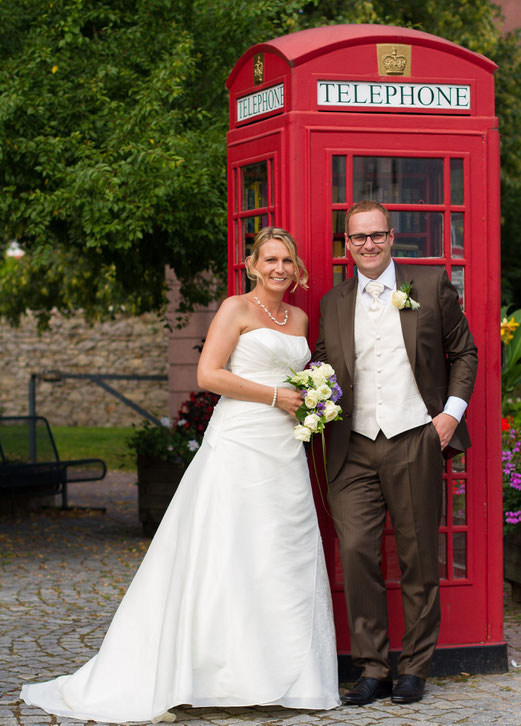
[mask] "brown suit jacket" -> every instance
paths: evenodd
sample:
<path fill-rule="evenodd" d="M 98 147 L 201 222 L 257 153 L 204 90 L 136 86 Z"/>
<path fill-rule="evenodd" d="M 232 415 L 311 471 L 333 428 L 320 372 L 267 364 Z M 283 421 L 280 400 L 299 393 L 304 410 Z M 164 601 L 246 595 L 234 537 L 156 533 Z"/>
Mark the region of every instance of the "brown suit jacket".
<path fill-rule="evenodd" d="M 419 310 L 401 309 L 400 316 L 404 341 L 409 360 L 420 392 L 430 415 L 434 417 L 442 411 L 448 396 L 455 395 L 469 402 L 477 373 L 477 349 L 458 301 L 458 292 L 450 282 L 444 268 L 414 265 L 401 265 L 395 262 L 397 289 L 403 280 L 412 284 L 411 297 L 420 303 Z M 339 472 L 346 456 L 351 430 L 351 414 L 353 407 L 354 343 L 354 317 L 358 278 L 354 277 L 331 289 L 321 300 L 320 329 L 313 360 L 329 362 L 334 368 L 344 395 L 339 402 L 343 409 L 343 420 L 329 427 L 328 474 L 332 481 Z M 461 420 L 444 455 L 448 458 L 470 446 L 470 440 L 464 419 Z"/>

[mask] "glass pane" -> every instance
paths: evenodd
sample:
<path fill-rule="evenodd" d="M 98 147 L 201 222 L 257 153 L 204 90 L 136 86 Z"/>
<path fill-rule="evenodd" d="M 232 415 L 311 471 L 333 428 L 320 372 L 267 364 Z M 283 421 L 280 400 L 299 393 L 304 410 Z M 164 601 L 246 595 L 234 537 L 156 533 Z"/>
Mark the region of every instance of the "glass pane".
<path fill-rule="evenodd" d="M 345 211 L 333 211 L 332 227 L 333 229 L 333 258 L 344 257 L 346 256 L 344 231 L 345 227 Z"/>
<path fill-rule="evenodd" d="M 467 517 L 466 510 L 466 484 L 465 480 L 455 480 L 453 483 L 453 524 L 458 525 L 465 525 Z"/>
<path fill-rule="evenodd" d="M 456 455 L 451 459 L 452 465 L 452 472 L 466 472 L 466 464 L 465 451 Z"/>
<path fill-rule="evenodd" d="M 439 551 L 438 560 L 439 574 L 440 578 L 447 579 L 447 535 L 444 533 L 439 535 Z"/>
<path fill-rule="evenodd" d="M 267 197 L 267 162 L 263 161 L 248 166 L 242 167 L 242 180 L 241 209 L 246 210 L 255 209 L 267 206 L 268 202 Z"/>
<path fill-rule="evenodd" d="M 354 157 L 353 164 L 353 202 L 369 199 L 385 203 L 416 204 L 443 204 L 443 159 L 372 157 Z"/>
<path fill-rule="evenodd" d="M 464 284 L 465 278 L 465 270 L 463 267 L 459 267 L 453 266 L 451 273 L 451 281 L 458 291 L 459 295 L 459 302 L 463 310 L 465 310 L 465 294 L 464 290 L 465 286 Z"/>
<path fill-rule="evenodd" d="M 447 485 L 447 481 L 443 478 L 442 489 L 442 510 L 440 522 L 440 526 L 446 526 L 447 522 L 447 490 L 446 492 Z"/>
<path fill-rule="evenodd" d="M 342 203 L 346 201 L 346 186 L 345 182 L 346 178 L 346 156 L 332 156 L 332 203 Z"/>
<path fill-rule="evenodd" d="M 270 161 L 270 187 L 269 204 L 272 205 L 274 204 L 275 189 L 274 172 L 274 163 L 273 159 L 271 160 Z"/>
<path fill-rule="evenodd" d="M 459 212 L 455 213 L 451 213 L 451 256 L 454 258 L 462 258 L 465 256 L 464 251 L 464 214 Z"/>
<path fill-rule="evenodd" d="M 346 272 L 346 265 L 333 265 L 333 286 L 337 285 L 344 281 L 347 277 Z"/>
<path fill-rule="evenodd" d="M 392 212 L 391 217 L 395 235 L 394 244 L 392 248 L 392 256 L 397 257 L 424 258 L 441 257 L 443 248 L 443 214 L 436 212 Z"/>
<path fill-rule="evenodd" d="M 400 582 L 401 573 L 398 559 L 396 542 L 394 536 L 395 535 L 384 535 L 382 553 L 382 569 L 386 582 Z"/>
<path fill-rule="evenodd" d="M 238 196 L 237 169 L 233 169 L 233 175 L 234 195 L 233 193 L 234 201 L 234 206 L 233 211 L 236 212 L 238 207 Z"/>
<path fill-rule="evenodd" d="M 243 254 L 241 261 L 251 253 L 251 247 L 255 238 L 256 233 L 260 231 L 263 227 L 268 226 L 268 214 L 263 215 L 258 215 L 246 218 L 242 220 L 242 240 L 243 244 L 241 245 Z"/>
<path fill-rule="evenodd" d="M 235 261 L 236 263 L 241 261 L 241 253 L 239 231 L 239 226 L 237 221 L 234 221 L 234 240 L 235 244 L 234 247 Z"/>
<path fill-rule="evenodd" d="M 235 272 L 234 281 L 235 286 L 234 293 L 236 294 L 240 294 L 240 286 L 239 288 L 240 280 L 240 273 L 241 272 L 237 271 Z"/>
<path fill-rule="evenodd" d="M 450 181 L 451 185 L 450 196 L 451 204 L 456 205 L 464 205 L 463 172 L 463 159 L 450 159 Z"/>
<path fill-rule="evenodd" d="M 453 575 L 455 579 L 467 577 L 467 536 L 466 532 L 457 532 L 453 534 Z"/>
<path fill-rule="evenodd" d="M 246 271 L 247 270 L 242 270 L 242 293 L 245 293 L 251 291 L 255 285 L 255 282 L 250 280 L 247 276 Z"/>

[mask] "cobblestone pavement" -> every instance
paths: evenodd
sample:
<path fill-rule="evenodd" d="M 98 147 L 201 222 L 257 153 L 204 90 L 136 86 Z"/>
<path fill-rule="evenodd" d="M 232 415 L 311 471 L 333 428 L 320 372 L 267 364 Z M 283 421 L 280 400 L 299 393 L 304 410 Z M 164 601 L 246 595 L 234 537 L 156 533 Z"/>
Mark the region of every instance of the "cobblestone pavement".
<path fill-rule="evenodd" d="M 74 670 L 96 652 L 115 609 L 148 545 L 148 540 L 142 537 L 137 515 L 135 476 L 123 473 L 111 473 L 104 482 L 71 486 L 70 504 L 98 506 L 110 501 L 106 515 L 90 510 L 66 512 L 47 510 L 0 518 L 0 619 L 0 726 L 41 726 L 49 724 L 62 726 L 88 723 L 48 715 L 21 702 L 18 697 L 21 683 L 42 681 Z M 423 702 L 409 706 L 395 706 L 387 699 L 362 708 L 341 707 L 332 711 L 312 712 L 272 708 L 176 709 L 178 723 L 190 726 L 262 724 L 273 726 L 299 725 L 406 726 L 486 725 L 521 726 L 521 668 L 516 668 L 512 661 L 521 665 L 521 606 L 513 604 L 506 598 L 506 639 L 509 645 L 510 672 L 500 675 L 430 679 Z"/>

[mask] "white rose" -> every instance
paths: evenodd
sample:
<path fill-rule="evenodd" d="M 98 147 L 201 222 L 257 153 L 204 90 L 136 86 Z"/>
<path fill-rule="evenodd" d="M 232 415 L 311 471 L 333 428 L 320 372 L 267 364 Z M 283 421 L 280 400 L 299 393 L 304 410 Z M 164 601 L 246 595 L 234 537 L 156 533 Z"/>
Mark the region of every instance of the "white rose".
<path fill-rule="evenodd" d="M 307 394 L 304 400 L 307 408 L 315 408 L 318 403 L 320 399 L 317 390 L 311 388 L 307 393 Z"/>
<path fill-rule="evenodd" d="M 312 434 L 311 430 L 305 426 L 300 424 L 294 427 L 294 438 L 298 440 L 298 441 L 309 442 Z"/>
<path fill-rule="evenodd" d="M 310 370 L 309 374 L 311 378 L 317 387 L 326 383 L 327 377 L 323 372 L 321 368 L 314 368 Z"/>
<path fill-rule="evenodd" d="M 341 411 L 341 407 L 333 403 L 332 401 L 328 400 L 325 405 L 323 416 L 326 423 L 327 423 L 335 419 L 336 417 Z"/>
<path fill-rule="evenodd" d="M 163 427 L 167 427 L 167 428 L 171 426 L 171 420 L 169 417 L 165 416 L 163 417 L 161 417 L 160 422 Z"/>
<path fill-rule="evenodd" d="M 407 300 L 407 295 L 404 291 L 400 290 L 396 290 L 392 292 L 392 297 L 391 299 L 393 304 L 399 309 L 403 309 Z"/>
<path fill-rule="evenodd" d="M 325 377 L 329 378 L 335 374 L 335 372 L 333 368 L 330 364 L 326 363 L 321 363 L 320 365 L 320 369 Z"/>
<path fill-rule="evenodd" d="M 420 304 L 416 301 L 411 298 L 409 299 L 410 305 L 412 310 L 416 310 L 420 308 Z"/>
<path fill-rule="evenodd" d="M 330 387 L 326 384 L 323 384 L 316 389 L 319 396 L 319 399 L 322 401 L 328 400 L 331 396 L 332 392 Z"/>
<path fill-rule="evenodd" d="M 189 440 L 187 446 L 188 444 L 188 447 L 191 452 L 196 451 L 199 447 L 199 443 L 195 440 Z"/>
<path fill-rule="evenodd" d="M 310 414 L 305 417 L 303 423 L 304 427 L 307 427 L 310 431 L 315 432 L 320 421 L 320 417 L 315 414 Z"/>

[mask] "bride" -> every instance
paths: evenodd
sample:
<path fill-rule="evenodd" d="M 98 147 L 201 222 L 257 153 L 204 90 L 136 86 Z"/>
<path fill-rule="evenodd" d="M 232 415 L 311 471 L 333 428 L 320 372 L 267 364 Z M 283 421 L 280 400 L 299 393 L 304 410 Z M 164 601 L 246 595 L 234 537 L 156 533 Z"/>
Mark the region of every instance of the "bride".
<path fill-rule="evenodd" d="M 55 715 L 108 723 L 174 721 L 175 715 L 167 711 L 176 705 L 213 706 L 281 705 L 288 708 L 329 709 L 339 705 L 335 640 L 329 586 L 303 445 L 293 438 L 294 416 L 303 398 L 285 380 L 290 371 L 303 368 L 311 356 L 306 342 L 307 318 L 302 310 L 282 301 L 287 288 L 306 287 L 307 275 L 292 237 L 281 228 L 266 227 L 258 233 L 246 264 L 248 276 L 257 283 L 251 292 L 225 299 L 211 324 L 198 368 L 198 384 L 222 396 L 214 411 L 202 445 L 185 474 L 144 559 L 118 609 L 98 653 L 72 675 L 63 675 L 49 682 L 23 686 L 21 696 L 28 703 Z"/>

